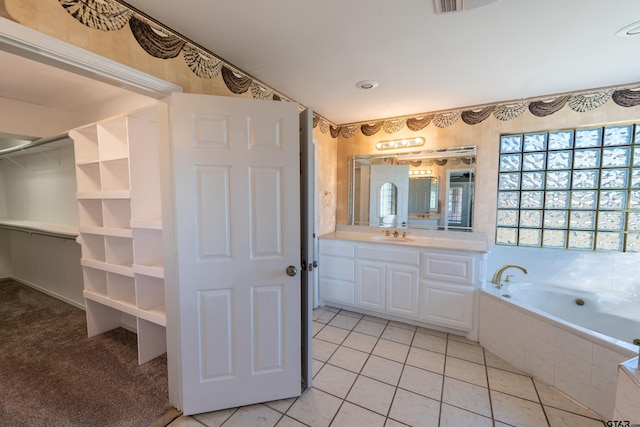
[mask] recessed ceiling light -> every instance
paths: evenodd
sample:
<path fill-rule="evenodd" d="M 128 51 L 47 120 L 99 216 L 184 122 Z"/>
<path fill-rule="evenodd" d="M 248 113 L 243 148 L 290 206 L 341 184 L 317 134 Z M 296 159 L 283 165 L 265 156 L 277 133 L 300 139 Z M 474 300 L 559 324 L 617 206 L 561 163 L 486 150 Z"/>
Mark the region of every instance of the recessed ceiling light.
<path fill-rule="evenodd" d="M 616 32 L 616 35 L 619 36 L 623 37 L 639 35 L 640 33 L 640 21 L 627 25 Z"/>
<path fill-rule="evenodd" d="M 363 80 L 356 83 L 356 87 L 367 90 L 372 89 L 378 86 L 378 82 L 377 82 L 373 80 Z"/>

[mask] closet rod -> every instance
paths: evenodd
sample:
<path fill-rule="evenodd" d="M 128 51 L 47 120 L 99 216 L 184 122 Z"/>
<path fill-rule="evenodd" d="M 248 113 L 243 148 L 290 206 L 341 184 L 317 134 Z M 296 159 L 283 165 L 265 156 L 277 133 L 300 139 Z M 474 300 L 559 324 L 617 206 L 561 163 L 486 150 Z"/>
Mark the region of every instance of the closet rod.
<path fill-rule="evenodd" d="M 38 146 L 63 140 L 69 138 L 69 133 L 64 133 L 55 136 L 43 138 L 36 139 L 25 145 L 18 146 L 14 148 L 8 148 L 0 151 L 0 157 L 9 154 L 19 151 L 23 151 Z"/>

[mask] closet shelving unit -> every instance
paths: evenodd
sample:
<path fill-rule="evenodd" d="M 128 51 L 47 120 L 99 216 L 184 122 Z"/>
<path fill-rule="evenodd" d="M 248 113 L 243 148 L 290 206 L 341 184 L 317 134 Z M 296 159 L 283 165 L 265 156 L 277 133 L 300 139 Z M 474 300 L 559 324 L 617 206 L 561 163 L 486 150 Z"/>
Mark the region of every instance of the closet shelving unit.
<path fill-rule="evenodd" d="M 79 241 L 82 247 L 82 259 L 88 330 L 89 336 L 97 335 L 134 321 L 138 339 L 138 357 L 140 365 L 166 352 L 166 313 L 164 301 L 164 280 L 161 213 L 156 113 L 155 108 L 149 108 L 74 130 L 70 134 L 74 141 L 76 164 L 77 194 L 79 210 Z"/>

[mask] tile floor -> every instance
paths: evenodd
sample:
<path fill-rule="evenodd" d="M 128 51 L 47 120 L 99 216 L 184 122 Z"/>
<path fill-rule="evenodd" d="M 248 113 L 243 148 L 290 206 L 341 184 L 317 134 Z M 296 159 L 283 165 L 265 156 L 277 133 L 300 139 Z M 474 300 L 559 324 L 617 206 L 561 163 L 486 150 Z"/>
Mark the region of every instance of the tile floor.
<path fill-rule="evenodd" d="M 313 387 L 305 392 L 301 397 L 179 418 L 171 423 L 170 427 L 235 426 L 442 426 L 523 426 L 580 427 L 603 426 L 597 415 L 548 386 L 524 374 L 475 343 L 463 337 L 329 307 L 314 310 L 313 369 Z"/>

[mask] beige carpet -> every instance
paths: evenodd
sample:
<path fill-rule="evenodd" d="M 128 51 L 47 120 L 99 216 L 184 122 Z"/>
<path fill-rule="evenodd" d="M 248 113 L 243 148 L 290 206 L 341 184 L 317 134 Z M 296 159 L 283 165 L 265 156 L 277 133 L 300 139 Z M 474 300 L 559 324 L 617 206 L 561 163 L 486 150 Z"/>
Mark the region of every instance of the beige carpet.
<path fill-rule="evenodd" d="M 0 286 L 0 426 L 110 426 L 149 426 L 171 409 L 168 398 L 166 356 L 160 357 L 141 366 L 137 365 L 137 347 L 135 334 L 120 328 L 93 338 L 87 338 L 85 312 L 14 281 L 1 281 Z"/>

